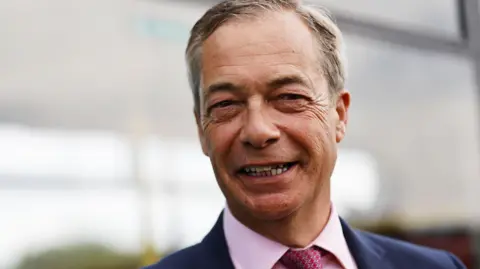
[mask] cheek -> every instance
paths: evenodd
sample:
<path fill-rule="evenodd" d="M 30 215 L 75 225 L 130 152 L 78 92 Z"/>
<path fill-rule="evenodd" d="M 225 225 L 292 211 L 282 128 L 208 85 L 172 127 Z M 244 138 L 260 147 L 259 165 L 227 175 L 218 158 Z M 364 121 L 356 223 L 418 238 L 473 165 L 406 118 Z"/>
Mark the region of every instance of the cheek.
<path fill-rule="evenodd" d="M 209 123 L 204 130 L 205 138 L 210 158 L 218 165 L 223 162 L 228 161 L 228 157 L 233 147 L 239 129 L 235 121 L 230 121 L 232 122 L 219 124 L 215 123 Z"/>
<path fill-rule="evenodd" d="M 330 121 L 328 115 L 330 111 L 316 108 L 314 109 L 310 109 L 301 113 L 291 114 L 283 114 L 279 119 L 284 128 L 289 133 L 312 143 L 318 143 L 318 142 L 326 139 L 332 135 L 330 128 Z"/>
<path fill-rule="evenodd" d="M 330 111 L 326 110 L 313 109 L 298 114 L 284 115 L 281 124 L 286 135 L 306 153 L 306 161 L 312 161 L 313 166 L 317 166 L 319 162 L 323 164 L 324 159 L 329 153 L 335 142 L 335 132 L 330 129 L 331 125 L 328 115 Z"/>

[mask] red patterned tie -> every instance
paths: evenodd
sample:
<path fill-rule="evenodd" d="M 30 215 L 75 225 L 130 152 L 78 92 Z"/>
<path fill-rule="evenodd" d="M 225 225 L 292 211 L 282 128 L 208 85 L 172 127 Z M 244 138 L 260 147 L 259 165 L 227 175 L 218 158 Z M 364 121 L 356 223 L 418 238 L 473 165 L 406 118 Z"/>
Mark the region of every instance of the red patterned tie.
<path fill-rule="evenodd" d="M 310 247 L 309 249 L 303 250 L 298 251 L 290 250 L 279 260 L 290 269 L 322 269 L 323 267 L 321 262 L 322 256 L 322 250 L 317 247 Z"/>

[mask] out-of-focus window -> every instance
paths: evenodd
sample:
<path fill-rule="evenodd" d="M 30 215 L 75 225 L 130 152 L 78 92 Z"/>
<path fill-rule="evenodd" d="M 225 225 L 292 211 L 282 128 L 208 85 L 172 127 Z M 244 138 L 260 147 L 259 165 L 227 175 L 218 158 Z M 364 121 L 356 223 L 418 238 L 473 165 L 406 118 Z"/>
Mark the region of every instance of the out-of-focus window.
<path fill-rule="evenodd" d="M 90 132 L 41 130 L 33 128 L 14 126 L 0 127 L 0 173 L 2 177 L 0 183 L 6 181 L 10 184 L 27 188 L 34 186 L 44 188 L 57 188 L 68 182 L 79 186 L 86 185 L 92 187 L 105 183 L 118 184 L 123 184 L 131 178 L 131 161 L 129 143 L 123 136 L 109 132 Z"/>
<path fill-rule="evenodd" d="M 335 206 L 338 213 L 345 218 L 354 218 L 359 215 L 371 217 L 375 215 L 376 204 L 378 201 L 380 193 L 380 188 L 378 164 L 371 154 L 363 150 L 348 148 L 341 148 L 338 153 L 336 165 L 331 178 L 331 189 L 332 201 Z"/>
<path fill-rule="evenodd" d="M 344 0 L 340 1 L 336 0 L 312 0 L 307 2 L 323 5 L 330 9 L 334 14 L 337 13 L 354 17 L 362 20 L 366 20 L 388 25 L 395 28 L 398 28 L 430 35 L 433 34 L 455 39 L 460 37 L 459 28 L 459 21 L 456 0 L 424 0 L 420 1 L 412 0 L 405 0 L 401 1 L 395 0 L 384 0 L 380 1 L 376 0 Z"/>

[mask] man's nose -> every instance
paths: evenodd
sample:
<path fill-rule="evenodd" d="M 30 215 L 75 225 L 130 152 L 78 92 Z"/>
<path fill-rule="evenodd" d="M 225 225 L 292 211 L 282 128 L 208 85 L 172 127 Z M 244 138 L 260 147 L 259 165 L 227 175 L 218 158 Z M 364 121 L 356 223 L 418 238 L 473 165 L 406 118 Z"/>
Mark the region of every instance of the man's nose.
<path fill-rule="evenodd" d="M 247 114 L 244 122 L 240 136 L 241 141 L 246 145 L 255 148 L 259 149 L 267 147 L 269 145 L 274 143 L 279 140 L 280 136 L 280 131 L 262 109 L 250 109 Z"/>

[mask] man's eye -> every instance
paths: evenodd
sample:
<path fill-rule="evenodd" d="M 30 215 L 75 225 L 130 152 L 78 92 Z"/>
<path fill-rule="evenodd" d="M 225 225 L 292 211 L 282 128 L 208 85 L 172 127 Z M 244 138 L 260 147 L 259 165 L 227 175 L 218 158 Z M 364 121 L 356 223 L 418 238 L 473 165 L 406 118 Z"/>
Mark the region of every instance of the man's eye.
<path fill-rule="evenodd" d="M 210 113 L 217 109 L 227 108 L 235 104 L 235 101 L 231 100 L 226 100 L 222 101 L 215 103 L 212 105 L 207 109 L 207 113 L 211 114 Z"/>
<path fill-rule="evenodd" d="M 279 99 L 284 100 L 295 100 L 301 99 L 305 98 L 301 95 L 297 94 L 282 94 L 278 96 Z"/>
<path fill-rule="evenodd" d="M 210 108 L 220 108 L 229 106 L 233 104 L 234 102 L 231 100 L 226 100 L 218 102 L 211 106 L 213 107 Z"/>

